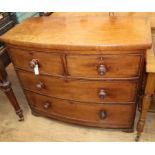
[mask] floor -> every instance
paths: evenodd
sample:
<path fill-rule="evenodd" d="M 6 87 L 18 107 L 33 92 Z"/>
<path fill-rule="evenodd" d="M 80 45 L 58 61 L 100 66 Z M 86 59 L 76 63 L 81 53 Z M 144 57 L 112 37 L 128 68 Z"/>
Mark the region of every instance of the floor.
<path fill-rule="evenodd" d="M 133 142 L 137 132 L 131 133 L 126 133 L 119 131 L 109 130 L 105 130 L 97 128 L 93 128 L 64 123 L 54 120 L 41 117 L 36 117 L 32 115 L 29 107 L 22 91 L 14 70 L 11 64 L 7 69 L 10 79 L 12 86 L 17 97 L 18 101 L 24 112 L 25 120 L 24 122 L 18 122 L 15 114 L 11 105 L 8 100 L 2 92 L 0 92 L 0 141 L 41 141 L 64 142 L 76 142 L 91 141 L 100 142 L 98 141 L 107 142 L 117 142 L 115 141 L 124 142 Z M 148 115 L 144 132 L 141 137 L 140 141 L 155 141 L 155 113 L 149 113 Z M 137 112 L 136 123 L 138 118 L 139 112 Z"/>

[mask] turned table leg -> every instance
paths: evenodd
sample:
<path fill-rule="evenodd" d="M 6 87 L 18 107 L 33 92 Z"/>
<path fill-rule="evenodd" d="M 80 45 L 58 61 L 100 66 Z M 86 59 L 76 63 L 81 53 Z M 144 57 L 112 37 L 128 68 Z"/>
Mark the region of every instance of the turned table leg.
<path fill-rule="evenodd" d="M 15 110 L 15 111 L 19 118 L 19 121 L 23 121 L 24 119 L 23 113 L 21 108 L 20 107 L 18 103 L 11 87 L 11 83 L 7 80 L 7 74 L 4 67 L 3 63 L 0 61 L 0 90 L 1 90 L 5 93 L 9 100 Z"/>
<path fill-rule="evenodd" d="M 146 116 L 150 106 L 151 100 L 152 95 L 154 94 L 155 86 L 155 74 L 151 73 L 148 73 L 146 84 L 145 91 L 142 104 L 142 109 L 141 111 L 139 120 L 137 126 L 137 136 L 135 140 L 138 141 L 139 141 L 139 139 L 144 128 Z"/>

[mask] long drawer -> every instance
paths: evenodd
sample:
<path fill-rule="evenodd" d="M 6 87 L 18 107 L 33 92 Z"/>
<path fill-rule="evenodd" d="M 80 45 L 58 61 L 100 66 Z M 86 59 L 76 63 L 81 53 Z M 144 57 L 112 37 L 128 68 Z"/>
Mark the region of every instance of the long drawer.
<path fill-rule="evenodd" d="M 135 100 L 137 93 L 137 85 L 138 85 L 137 81 L 96 81 L 78 80 L 68 79 L 49 76 L 41 75 L 37 76 L 30 72 L 22 71 L 18 70 L 18 74 L 21 82 L 24 88 L 25 89 L 33 91 L 39 93 L 54 97 L 80 101 L 85 102 L 96 102 L 103 103 L 107 102 L 108 103 L 112 102 L 116 103 L 117 102 L 121 103 L 126 102 L 135 102 Z"/>
<path fill-rule="evenodd" d="M 93 104 L 81 103 L 65 100 L 56 99 L 40 95 L 27 91 L 25 91 L 27 97 L 32 110 L 41 112 L 46 116 L 52 117 L 65 120 L 66 121 L 70 121 L 82 124 L 93 126 L 103 127 L 112 128 L 110 127 L 117 128 L 129 128 L 131 127 L 133 122 L 135 105 L 112 105 L 114 106 L 108 105 L 101 105 Z"/>

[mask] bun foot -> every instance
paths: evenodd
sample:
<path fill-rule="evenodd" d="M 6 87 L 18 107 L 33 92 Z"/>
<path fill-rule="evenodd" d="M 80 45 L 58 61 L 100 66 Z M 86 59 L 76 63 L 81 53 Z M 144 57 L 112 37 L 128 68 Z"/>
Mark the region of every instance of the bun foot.
<path fill-rule="evenodd" d="M 124 129 L 121 131 L 128 133 L 133 133 L 134 131 L 134 129 L 132 128 L 130 129 Z"/>
<path fill-rule="evenodd" d="M 41 115 L 36 112 L 32 111 L 32 115 L 37 116 L 35 117 L 39 117 Z"/>

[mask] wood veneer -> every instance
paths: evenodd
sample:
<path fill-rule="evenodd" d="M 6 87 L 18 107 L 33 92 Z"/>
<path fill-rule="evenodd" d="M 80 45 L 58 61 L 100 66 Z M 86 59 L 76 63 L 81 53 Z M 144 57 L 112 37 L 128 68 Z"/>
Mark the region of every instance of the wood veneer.
<path fill-rule="evenodd" d="M 69 79 L 65 80 L 65 78 L 53 77 L 41 75 L 37 77 L 32 73 L 21 71 L 17 72 L 20 78 L 23 88 L 29 90 L 50 96 L 59 98 L 77 100 L 75 101 L 92 102 L 113 102 L 117 103 L 128 102 L 134 102 L 136 98 L 136 90 L 138 86 L 138 82 L 137 80 L 123 81 L 99 81 L 77 80 Z M 104 92 L 105 90 L 106 96 L 102 98 L 100 97 L 100 93 L 103 88 Z M 38 84 L 43 82 L 44 86 L 41 88 L 37 88 L 37 84 Z"/>
<path fill-rule="evenodd" d="M 101 105 L 93 104 L 81 103 L 73 101 L 70 101 L 52 98 L 27 91 L 26 90 L 26 95 L 29 99 L 30 104 L 32 109 L 39 111 L 50 117 L 54 116 L 55 117 L 66 119 L 66 121 L 71 121 L 75 123 L 82 124 L 88 124 L 92 126 L 102 127 L 109 128 L 130 128 L 132 127 L 133 119 L 133 112 L 134 114 L 133 108 L 135 108 L 135 105 L 123 105 L 125 106 L 119 105 L 112 105 L 114 106 L 108 105 Z M 102 115 L 103 110 L 106 113 L 104 117 Z"/>
<path fill-rule="evenodd" d="M 31 47 L 56 49 L 63 50 L 81 50 L 79 51 L 86 50 L 113 50 L 117 52 L 116 50 L 128 50 L 145 49 L 151 47 L 151 38 L 149 37 L 151 34 L 150 29 L 146 29 L 150 26 L 148 21 L 141 18 L 130 18 L 116 17 L 118 18 L 113 17 L 109 18 L 110 17 L 96 16 L 88 16 L 84 17 L 80 16 L 78 17 L 40 17 L 32 18 L 25 20 L 22 24 L 16 25 L 15 29 L 9 31 L 7 34 L 3 35 L 1 39 L 9 44 L 19 46 Z"/>
<path fill-rule="evenodd" d="M 149 23 L 146 19 L 140 18 L 133 18 L 93 16 L 79 16 L 75 17 L 46 17 L 32 18 L 25 21 L 3 36 L 0 39 L 6 43 L 17 73 L 33 113 L 69 122 L 86 125 L 109 128 L 127 129 L 130 131 L 133 129 L 135 113 L 137 103 L 144 66 L 145 50 L 151 47 L 151 43 Z M 39 67 L 39 75 L 34 75 L 33 69 L 37 64 Z"/>

